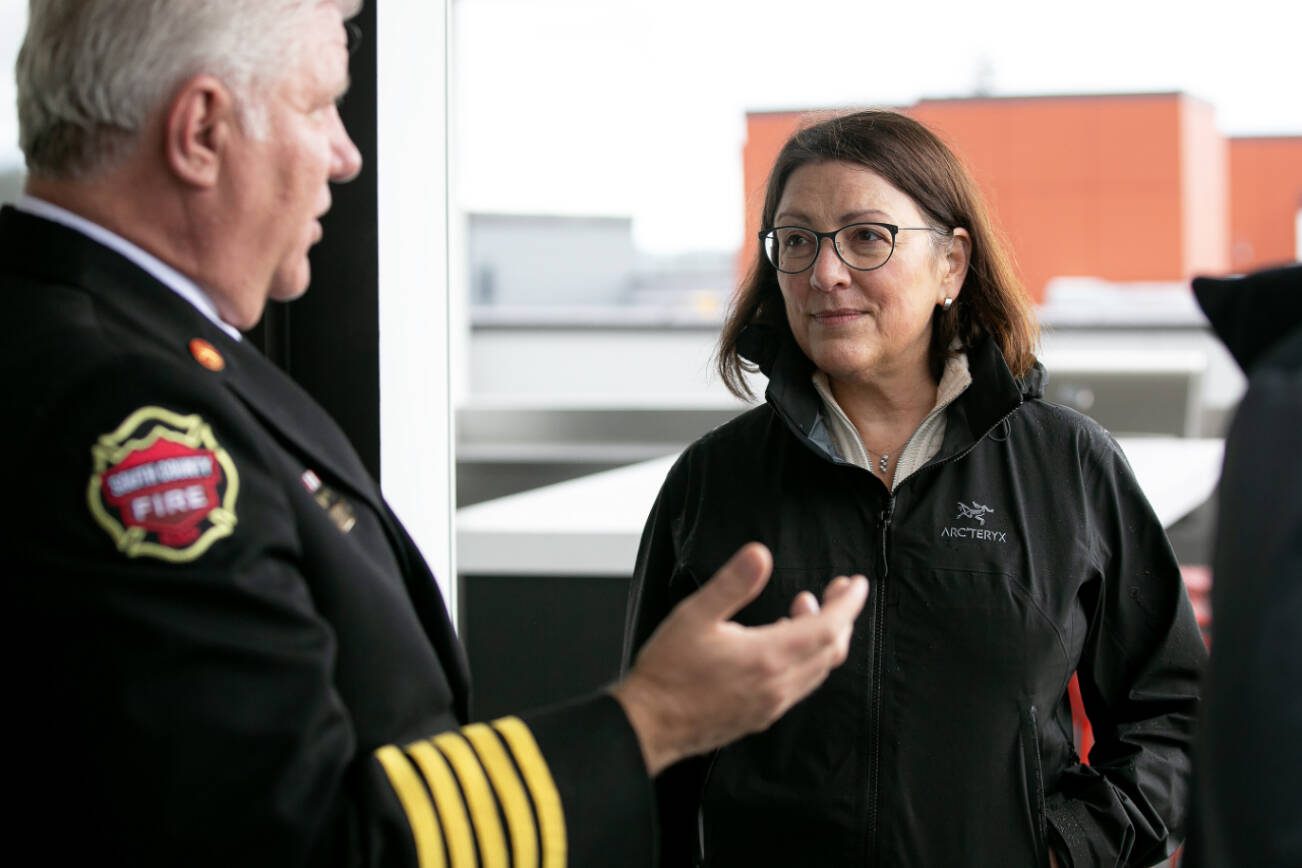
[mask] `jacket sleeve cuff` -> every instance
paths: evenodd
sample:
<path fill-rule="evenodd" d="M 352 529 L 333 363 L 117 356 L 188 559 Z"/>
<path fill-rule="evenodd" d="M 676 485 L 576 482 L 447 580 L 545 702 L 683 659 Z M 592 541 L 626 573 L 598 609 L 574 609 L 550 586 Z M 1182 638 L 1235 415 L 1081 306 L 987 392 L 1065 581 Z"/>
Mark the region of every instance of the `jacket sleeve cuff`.
<path fill-rule="evenodd" d="M 657 825 L 654 790 L 636 736 L 619 702 L 604 693 L 522 717 L 532 734 L 559 793 L 566 832 L 569 865 L 615 864 L 635 868 L 656 864 Z"/>

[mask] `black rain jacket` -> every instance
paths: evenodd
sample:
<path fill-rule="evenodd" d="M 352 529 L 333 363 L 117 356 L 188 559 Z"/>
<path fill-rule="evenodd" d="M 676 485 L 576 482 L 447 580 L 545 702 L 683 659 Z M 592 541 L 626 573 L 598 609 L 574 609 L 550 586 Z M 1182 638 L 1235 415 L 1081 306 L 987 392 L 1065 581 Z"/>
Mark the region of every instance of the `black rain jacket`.
<path fill-rule="evenodd" d="M 768 586 L 735 620 L 756 625 L 784 616 L 799 590 L 820 591 L 834 575 L 862 573 L 871 579 L 870 599 L 855 628 L 848 662 L 769 730 L 671 768 L 659 779 L 663 865 L 752 866 L 1044 866 L 1051 846 L 1064 866 L 1149 866 L 1174 850 L 1182 835 L 1194 721 L 1206 652 L 1169 543 L 1114 439 L 1094 421 L 1042 399 L 1045 374 L 1038 365 L 1024 381 L 1014 378 L 988 337 L 968 352 L 973 383 L 947 410 L 947 430 L 940 454 L 890 492 L 876 476 L 839 458 L 826 431 L 809 361 L 790 340 L 748 336 L 748 354 L 770 378 L 766 401 L 692 444 L 669 473 L 645 527 L 630 597 L 624 658 L 629 661 L 662 619 L 745 542 L 756 538 L 771 547 L 776 567 Z M 1076 753 L 1067 688 L 1076 672 L 1096 740 L 1087 766 Z"/>

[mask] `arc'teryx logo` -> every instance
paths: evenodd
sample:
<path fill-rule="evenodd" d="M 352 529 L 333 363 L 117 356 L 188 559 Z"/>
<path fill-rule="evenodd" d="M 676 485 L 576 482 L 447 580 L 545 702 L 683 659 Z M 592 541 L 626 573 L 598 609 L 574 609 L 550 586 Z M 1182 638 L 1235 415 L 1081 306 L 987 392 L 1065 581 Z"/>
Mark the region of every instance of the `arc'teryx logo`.
<path fill-rule="evenodd" d="M 948 526 L 941 529 L 940 536 L 944 538 L 955 538 L 1003 543 L 1007 541 L 1007 532 L 979 527 L 962 527 Z M 985 516 L 995 515 L 995 509 L 974 501 L 969 505 L 960 501 L 957 505 L 958 511 L 954 520 L 973 520 L 983 526 L 986 524 Z"/>
<path fill-rule="evenodd" d="M 955 520 L 967 518 L 974 519 L 984 526 L 985 522 L 984 516 L 988 514 L 994 514 L 994 510 L 987 506 L 979 504 L 974 501 L 970 507 L 962 502 L 958 502 L 958 513 L 955 517 Z"/>

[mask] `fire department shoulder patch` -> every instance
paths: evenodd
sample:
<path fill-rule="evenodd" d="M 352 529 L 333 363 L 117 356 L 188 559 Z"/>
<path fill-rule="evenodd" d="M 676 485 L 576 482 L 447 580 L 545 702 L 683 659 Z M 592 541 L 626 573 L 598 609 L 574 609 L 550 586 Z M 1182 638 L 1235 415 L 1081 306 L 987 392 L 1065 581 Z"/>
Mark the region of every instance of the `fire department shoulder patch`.
<path fill-rule="evenodd" d="M 217 443 L 210 426 L 198 415 L 183 415 L 149 405 L 132 413 L 115 431 L 101 436 L 91 449 L 94 469 L 87 488 L 88 505 L 95 520 L 108 532 L 119 549 L 129 557 L 149 556 L 176 563 L 194 561 L 218 540 L 231 534 L 237 521 L 235 509 L 239 484 L 236 467 L 228 454 Z"/>

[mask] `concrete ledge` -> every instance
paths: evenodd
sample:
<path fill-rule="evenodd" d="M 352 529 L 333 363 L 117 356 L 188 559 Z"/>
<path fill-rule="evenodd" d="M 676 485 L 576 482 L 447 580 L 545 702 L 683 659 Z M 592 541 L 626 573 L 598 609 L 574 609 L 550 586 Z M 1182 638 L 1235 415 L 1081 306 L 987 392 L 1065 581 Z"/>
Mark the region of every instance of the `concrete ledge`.
<path fill-rule="evenodd" d="M 458 554 L 457 570 L 460 575 L 535 575 L 628 577 L 632 570 L 643 525 L 676 454 L 463 508 L 457 512 Z M 1119 439 L 1143 490 L 1166 528 L 1207 500 L 1219 479 L 1224 442 L 1218 439 L 1154 437 Z"/>

